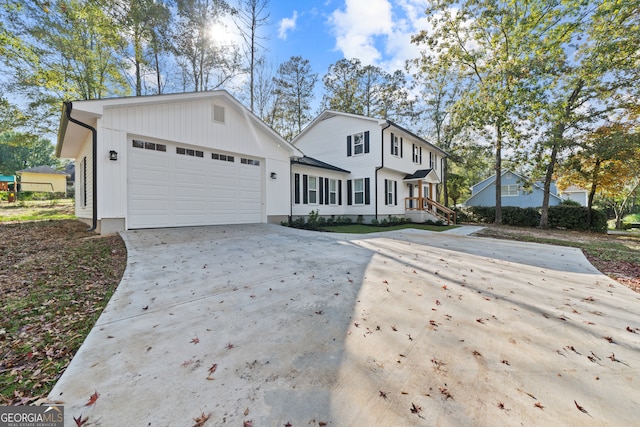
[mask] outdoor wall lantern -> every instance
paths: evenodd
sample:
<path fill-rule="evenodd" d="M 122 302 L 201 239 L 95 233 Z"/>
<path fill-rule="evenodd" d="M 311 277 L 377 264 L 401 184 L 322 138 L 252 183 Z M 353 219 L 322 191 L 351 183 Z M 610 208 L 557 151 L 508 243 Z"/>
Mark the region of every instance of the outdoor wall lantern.
<path fill-rule="evenodd" d="M 109 160 L 113 161 L 117 161 L 118 157 L 118 153 L 116 151 L 112 150 L 110 151 L 109 152 Z"/>
<path fill-rule="evenodd" d="M 273 180 L 277 179 L 277 173 L 275 172 L 271 172 L 270 175 L 271 179 L 275 179 Z"/>

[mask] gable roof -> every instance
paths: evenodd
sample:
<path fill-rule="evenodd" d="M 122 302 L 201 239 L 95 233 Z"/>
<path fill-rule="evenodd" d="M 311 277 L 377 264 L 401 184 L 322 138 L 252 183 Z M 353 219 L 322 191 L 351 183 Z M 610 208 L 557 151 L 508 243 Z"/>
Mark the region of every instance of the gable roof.
<path fill-rule="evenodd" d="M 486 184 L 486 185 L 472 194 L 464 203 L 465 204 L 472 199 L 489 188 L 491 185 L 495 184 L 496 176 L 495 174 L 472 186 L 472 188 L 482 184 Z M 510 173 L 525 181 L 529 181 L 530 179 L 512 171 L 512 170 L 507 169 L 502 171 L 501 177 L 508 173 Z M 532 185 L 533 189 L 537 189 L 541 191 L 545 190 L 537 182 L 533 182 Z M 556 194 L 550 192 L 550 197 L 553 197 L 559 200 L 564 200 Z"/>
<path fill-rule="evenodd" d="M 301 157 L 292 157 L 291 162 L 293 164 L 297 164 L 315 167 L 334 171 L 344 173 L 350 173 L 350 171 L 334 166 L 316 159 L 306 156 Z"/>
<path fill-rule="evenodd" d="M 44 165 L 46 166 L 39 166 L 17 171 L 16 173 L 19 174 L 26 172 L 30 173 L 53 174 L 63 175 L 67 175 L 67 173 L 66 172 L 57 170 L 49 166 Z"/>
<path fill-rule="evenodd" d="M 432 174 L 433 170 L 434 169 L 428 168 L 430 169 L 425 169 L 417 170 L 412 174 L 408 174 L 402 179 L 405 180 L 413 180 L 426 178 L 428 175 Z M 437 179 L 437 174 L 436 177 Z"/>
<path fill-rule="evenodd" d="M 99 118 L 103 116 L 105 109 L 136 105 L 153 105 L 207 99 L 223 98 L 250 120 L 287 147 L 294 153 L 301 154 L 299 150 L 281 136 L 242 104 L 226 90 L 213 90 L 215 91 L 193 92 L 153 95 L 137 96 L 74 101 L 68 103 L 72 109 L 72 117 L 95 128 Z M 64 144 L 85 140 L 90 131 L 80 126 L 68 126 L 69 120 L 67 113 L 67 102 L 62 107 L 61 116 L 55 153 L 57 157 L 61 157 Z"/>
<path fill-rule="evenodd" d="M 381 127 L 393 127 L 400 131 L 405 133 L 437 151 L 444 157 L 449 157 L 448 153 L 425 140 L 414 133 L 387 119 L 380 119 L 356 114 L 350 113 L 346 113 L 333 110 L 325 110 L 321 113 L 298 134 L 293 139 L 291 143 L 295 145 L 297 141 L 318 123 L 336 116 L 346 117 L 356 119 L 369 121 Z"/>

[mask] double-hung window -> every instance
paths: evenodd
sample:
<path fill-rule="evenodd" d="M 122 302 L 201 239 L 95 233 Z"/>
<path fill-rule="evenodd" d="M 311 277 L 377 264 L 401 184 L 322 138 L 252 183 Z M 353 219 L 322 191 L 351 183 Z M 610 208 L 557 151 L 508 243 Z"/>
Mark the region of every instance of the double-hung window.
<path fill-rule="evenodd" d="M 353 135 L 353 149 L 354 155 L 364 154 L 364 135 L 362 132 Z"/>
<path fill-rule="evenodd" d="M 364 199 L 365 188 L 364 183 L 364 179 L 355 179 L 354 182 L 354 204 L 356 205 L 360 205 L 364 204 L 365 200 Z"/>
<path fill-rule="evenodd" d="M 504 196 L 518 196 L 518 185 L 516 184 L 511 184 L 507 185 L 502 185 L 501 188 L 501 195 Z"/>
<path fill-rule="evenodd" d="M 391 145 L 392 143 L 391 151 L 392 155 L 398 157 L 400 152 L 400 147 L 399 149 L 400 144 L 399 137 L 392 134 L 392 138 Z"/>
<path fill-rule="evenodd" d="M 413 157 L 413 162 L 416 163 L 420 163 L 420 147 L 414 144 L 413 145 L 413 151 L 412 149 Z"/>
<path fill-rule="evenodd" d="M 397 184 L 395 181 L 391 180 L 385 180 L 386 205 L 395 205 L 395 199 L 396 201 L 395 194 Z"/>
<path fill-rule="evenodd" d="M 318 203 L 317 194 L 317 180 L 318 178 L 314 176 L 309 176 L 308 181 L 308 200 L 309 204 L 314 204 Z"/>
<path fill-rule="evenodd" d="M 329 190 L 328 188 L 329 196 L 329 204 L 332 205 L 336 205 L 337 203 L 337 180 L 335 179 L 329 179 Z"/>

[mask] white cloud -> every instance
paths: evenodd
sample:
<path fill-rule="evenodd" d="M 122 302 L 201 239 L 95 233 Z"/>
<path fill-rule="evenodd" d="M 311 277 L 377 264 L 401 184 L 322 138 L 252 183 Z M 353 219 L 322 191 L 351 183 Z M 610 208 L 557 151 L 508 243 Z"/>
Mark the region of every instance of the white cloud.
<path fill-rule="evenodd" d="M 345 0 L 345 8 L 335 10 L 330 16 L 328 21 L 336 41 L 336 49 L 342 52 L 345 58 L 359 58 L 363 64 L 371 64 L 380 66 L 388 71 L 393 71 L 404 68 L 405 60 L 419 57 L 419 47 L 411 43 L 411 37 L 422 30 L 428 30 L 430 26 L 424 13 L 429 4 L 429 0 Z"/>
<path fill-rule="evenodd" d="M 288 32 L 296 29 L 296 23 L 298 15 L 297 11 L 294 11 L 292 18 L 284 18 L 280 21 L 279 25 L 278 34 L 278 38 L 285 40 L 287 39 Z"/>
<path fill-rule="evenodd" d="M 329 22 L 336 40 L 336 49 L 341 51 L 346 58 L 358 58 L 365 64 L 376 64 L 381 58 L 381 54 L 375 43 L 382 37 L 391 34 L 393 22 L 391 3 L 387 0 L 346 0 L 344 10 L 337 9 L 329 16 Z"/>

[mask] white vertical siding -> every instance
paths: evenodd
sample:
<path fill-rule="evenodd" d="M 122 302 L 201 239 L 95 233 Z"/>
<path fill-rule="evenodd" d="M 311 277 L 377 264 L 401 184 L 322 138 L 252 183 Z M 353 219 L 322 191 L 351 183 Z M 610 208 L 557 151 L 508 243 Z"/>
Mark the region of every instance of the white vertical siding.
<path fill-rule="evenodd" d="M 76 193 L 75 197 L 76 203 L 76 217 L 88 219 L 93 218 L 93 167 L 92 140 L 90 132 L 88 137 L 85 141 L 76 160 L 76 166 L 75 183 Z M 80 184 L 83 177 L 83 172 L 80 166 L 83 158 L 86 158 L 86 180 L 84 184 L 84 190 Z M 84 196 L 78 192 L 86 192 L 86 203 L 83 205 L 82 201 Z"/>

